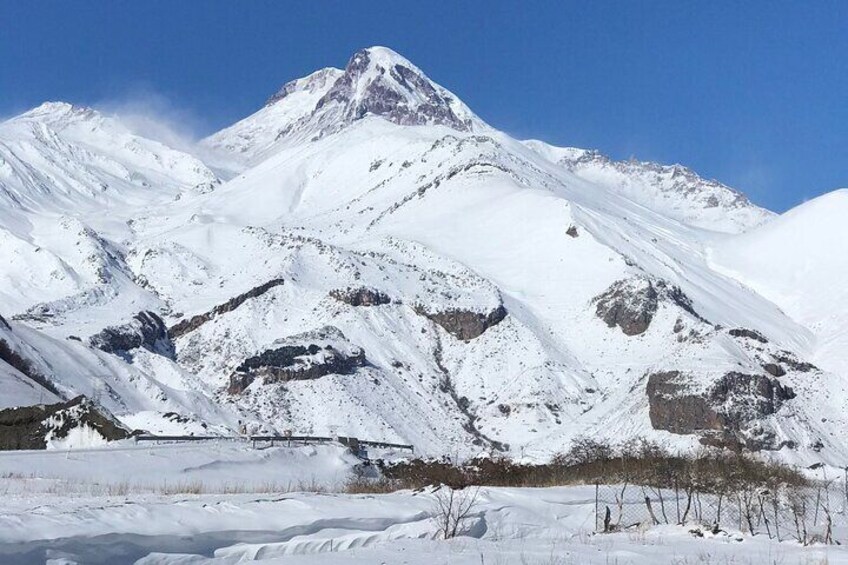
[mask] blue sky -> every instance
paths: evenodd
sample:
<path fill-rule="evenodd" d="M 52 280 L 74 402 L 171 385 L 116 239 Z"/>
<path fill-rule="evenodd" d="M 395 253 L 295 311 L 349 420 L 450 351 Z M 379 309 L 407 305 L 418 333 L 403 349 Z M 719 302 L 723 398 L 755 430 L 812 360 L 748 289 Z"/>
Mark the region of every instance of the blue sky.
<path fill-rule="evenodd" d="M 8 116 L 50 99 L 105 106 L 144 100 L 155 110 L 201 136 L 255 111 L 282 83 L 325 66 L 343 66 L 354 50 L 371 45 L 388 45 L 408 58 L 437 82 L 452 90 L 489 123 L 518 137 L 536 137 L 555 144 L 596 148 L 614 157 L 678 162 L 744 191 L 757 203 L 779 211 L 848 183 L 848 2 L 705 2 L 685 1 L 611 2 L 369 2 L 347 1 L 305 2 L 236 1 L 36 2 L 0 1 L 0 115 Z"/>

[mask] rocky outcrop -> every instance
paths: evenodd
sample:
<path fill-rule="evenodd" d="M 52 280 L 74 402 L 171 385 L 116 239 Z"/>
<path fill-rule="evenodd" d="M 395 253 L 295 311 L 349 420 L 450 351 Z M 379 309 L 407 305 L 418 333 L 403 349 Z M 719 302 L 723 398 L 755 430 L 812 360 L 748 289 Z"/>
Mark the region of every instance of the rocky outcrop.
<path fill-rule="evenodd" d="M 311 380 L 334 374 L 343 375 L 353 374 L 361 367 L 367 366 L 367 359 L 363 350 L 346 342 L 340 331 L 334 328 L 325 332 L 329 333 L 330 340 L 315 340 L 324 343 L 293 343 L 281 344 L 243 361 L 231 376 L 228 390 L 229 394 L 240 394 L 258 378 L 262 379 L 263 385 L 298 380 Z M 314 334 L 303 334 L 292 339 L 293 342 L 302 341 L 309 337 L 322 337 Z"/>
<path fill-rule="evenodd" d="M 349 287 L 345 289 L 335 289 L 330 291 L 329 296 L 339 301 L 355 307 L 366 306 L 376 306 L 388 304 L 392 302 L 391 298 L 387 295 L 375 289 L 365 287 L 353 288 Z"/>
<path fill-rule="evenodd" d="M 784 376 L 786 372 L 781 365 L 774 363 L 767 363 L 762 366 L 765 371 L 771 375 L 775 377 L 779 377 Z"/>
<path fill-rule="evenodd" d="M 212 310 L 181 321 L 169 328 L 169 334 L 174 339 L 198 329 L 202 325 L 220 315 L 234 310 L 250 299 L 258 297 L 278 286 L 284 284 L 284 279 L 273 279 L 235 297 L 222 304 L 215 306 Z"/>
<path fill-rule="evenodd" d="M 774 443 L 774 434 L 763 429 L 756 424 L 758 420 L 776 413 L 785 402 L 795 397 L 794 391 L 768 376 L 735 372 L 726 373 L 705 390 L 693 391 L 692 378 L 678 371 L 656 372 L 649 376 L 646 391 L 649 402 L 649 416 L 654 429 L 665 430 L 677 434 L 700 434 L 711 444 L 724 446 L 743 445 L 750 449 L 773 449 L 781 447 Z"/>
<path fill-rule="evenodd" d="M 315 113 L 331 105 L 338 105 L 342 120 L 349 122 L 371 115 L 379 116 L 398 125 L 444 125 L 460 131 L 469 131 L 472 125 L 469 117 L 457 115 L 454 108 L 455 100 L 447 91 L 431 82 L 423 73 L 397 54 L 385 48 L 370 48 L 355 53 L 348 63 L 342 75 L 316 104 Z"/>
<path fill-rule="evenodd" d="M 89 428 L 108 441 L 123 439 L 131 436 L 129 431 L 83 396 L 79 396 L 67 402 L 48 405 L 41 405 L 0 410 L 0 450 L 39 449 L 46 449 L 49 441 L 65 439 L 72 430 L 82 427 Z"/>
<path fill-rule="evenodd" d="M 2 327 L 8 330 L 11 330 L 11 327 L 5 319 L 0 314 L 0 327 Z"/>
<path fill-rule="evenodd" d="M 652 280 L 645 277 L 635 277 L 614 282 L 608 290 L 593 299 L 596 309 L 596 315 L 611 328 L 618 326 L 628 336 L 640 335 L 648 330 L 661 301 L 667 301 L 686 311 L 698 320 L 705 321 L 693 308 L 691 301 L 679 287 L 668 284 L 660 280 Z"/>
<path fill-rule="evenodd" d="M 802 372 L 819 371 L 818 367 L 808 362 L 799 360 L 791 353 L 787 351 L 783 351 L 774 356 L 775 361 L 782 363 L 789 367 L 792 371 Z"/>
<path fill-rule="evenodd" d="M 426 317 L 434 322 L 458 339 L 465 341 L 477 338 L 490 328 L 498 324 L 506 318 L 507 312 L 502 304 L 488 312 L 481 312 L 459 309 L 452 309 L 436 312 L 430 312 L 420 305 L 415 307 L 416 313 Z"/>
<path fill-rule="evenodd" d="M 143 311 L 134 316 L 131 322 L 123 325 L 109 327 L 89 338 L 89 345 L 108 353 L 118 354 L 141 348 L 170 358 L 174 357 L 174 347 L 169 335 L 168 330 L 163 320 L 153 312 Z"/>
<path fill-rule="evenodd" d="M 730 335 L 739 338 L 744 338 L 751 339 L 757 341 L 761 343 L 768 343 L 768 340 L 761 334 L 757 331 L 745 328 L 736 328 L 729 330 Z"/>

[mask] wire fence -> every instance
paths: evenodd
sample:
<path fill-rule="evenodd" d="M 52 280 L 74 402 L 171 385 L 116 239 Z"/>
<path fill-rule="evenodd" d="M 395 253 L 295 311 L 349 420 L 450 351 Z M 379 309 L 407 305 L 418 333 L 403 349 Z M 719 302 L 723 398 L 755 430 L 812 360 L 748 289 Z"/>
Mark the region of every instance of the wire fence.
<path fill-rule="evenodd" d="M 690 486 L 684 487 L 673 482 L 666 488 L 635 484 L 595 485 L 595 532 L 615 532 L 647 525 L 671 524 L 692 525 L 694 535 L 702 534 L 704 530 L 714 532 L 734 530 L 751 535 L 764 535 L 779 541 L 796 541 L 802 544 L 848 542 L 836 539 L 835 530 L 844 536 L 848 531 L 848 483 L 843 479 L 816 481 L 809 485 L 778 485 L 767 488 L 752 486 L 721 491 L 714 490 L 707 492 Z"/>

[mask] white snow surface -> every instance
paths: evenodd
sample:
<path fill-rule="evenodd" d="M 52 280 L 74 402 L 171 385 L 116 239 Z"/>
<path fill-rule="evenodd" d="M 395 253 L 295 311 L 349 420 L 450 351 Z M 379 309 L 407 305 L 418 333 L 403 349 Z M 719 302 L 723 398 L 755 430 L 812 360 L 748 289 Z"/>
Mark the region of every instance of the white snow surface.
<path fill-rule="evenodd" d="M 203 141 L 204 147 L 230 153 L 240 172 L 224 182 L 199 157 L 132 134 L 118 119 L 62 103 L 49 103 L 0 125 L 0 313 L 10 324 L 0 335 L 67 396 L 82 394 L 95 398 L 127 426 L 157 433 L 233 433 L 244 422 L 251 430 L 354 437 L 414 444 L 420 453 L 471 456 L 502 447 L 513 457 L 544 461 L 584 434 L 616 442 L 643 436 L 675 449 L 697 449 L 697 438 L 652 428 L 645 385 L 651 372 L 681 370 L 699 391 L 729 370 L 761 374 L 764 361 L 784 351 L 822 370 L 788 372 L 780 380 L 797 395 L 759 424 L 785 446 L 776 455 L 791 462 L 843 465 L 848 454 L 848 324 L 841 250 L 844 191 L 776 218 L 729 188 L 685 169 L 638 162 L 616 163 L 588 151 L 515 140 L 482 122 L 456 96 L 434 83 L 404 58 L 383 47 L 359 51 L 344 70 L 329 68 L 289 83 L 257 113 Z M 368 363 L 353 372 L 282 383 L 255 382 L 244 395 L 227 393 L 229 378 L 243 361 L 292 339 L 325 328 L 336 328 L 350 348 L 364 351 Z M 598 319 L 594 299 L 619 281 L 640 278 L 676 285 L 691 300 L 692 312 L 664 299 L 646 332 L 632 337 Z M 170 324 L 209 312 L 208 321 L 178 337 L 174 359 L 139 348 L 120 356 L 89 348 L 85 339 L 148 309 Z M 486 316 L 502 305 L 508 316 L 474 339 L 460 340 L 423 313 L 468 312 Z M 0 360 L 0 390 L 9 392 L 2 405 L 30 404 L 45 394 Z M 375 290 L 391 299 L 386 305 L 353 306 L 330 296 L 337 289 Z M 748 328 L 766 336 L 766 345 L 731 337 L 730 328 Z M 233 299 L 277 278 L 285 282 L 225 308 Z"/>
<path fill-rule="evenodd" d="M 325 563 L 404 563 L 410 565 L 504 563 L 668 564 L 685 563 L 848 563 L 845 545 L 799 544 L 785 531 L 782 543 L 764 533 L 754 536 L 740 532 L 728 518 L 717 535 L 693 520 L 686 525 L 641 526 L 617 533 L 597 534 L 595 485 L 548 488 L 471 488 L 462 491 L 477 498 L 457 537 L 448 541 L 439 538 L 436 505 L 440 490 L 431 488 L 377 495 L 338 494 L 339 488 L 350 475 L 354 459 L 337 447 L 274 448 L 255 450 L 231 441 L 211 446 L 116 446 L 109 449 L 0 453 L 0 486 L 4 492 L 0 516 L 0 561 L 10 565 L 38 563 L 95 564 L 136 563 L 140 564 Z M 628 515 L 642 515 L 641 491 L 631 486 L 625 509 Z M 597 506 L 613 505 L 621 487 L 601 486 Z M 844 540 L 848 533 L 842 515 L 834 513 L 833 539 Z M 689 533 L 697 528 L 702 538 Z"/>

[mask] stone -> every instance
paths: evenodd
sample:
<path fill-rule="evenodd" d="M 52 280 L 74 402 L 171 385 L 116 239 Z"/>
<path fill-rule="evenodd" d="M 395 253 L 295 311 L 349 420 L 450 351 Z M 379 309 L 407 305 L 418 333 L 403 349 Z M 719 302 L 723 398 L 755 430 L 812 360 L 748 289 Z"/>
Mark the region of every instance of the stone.
<path fill-rule="evenodd" d="M 483 313 L 469 310 L 457 309 L 452 309 L 436 312 L 430 312 L 420 305 L 415 307 L 416 313 L 426 317 L 434 322 L 458 339 L 465 341 L 477 338 L 490 328 L 498 324 L 506 318 L 507 312 L 502 304 L 488 312 Z"/>
<path fill-rule="evenodd" d="M 365 287 L 353 288 L 349 288 L 343 289 L 335 289 L 330 291 L 329 296 L 339 301 L 355 307 L 365 306 L 365 307 L 389 304 L 392 302 L 391 298 L 387 295 L 377 290 Z"/>
<path fill-rule="evenodd" d="M 250 299 L 258 297 L 278 286 L 284 284 L 284 279 L 273 279 L 257 286 L 244 293 L 240 294 L 224 303 L 216 306 L 212 310 L 181 321 L 171 327 L 168 331 L 172 339 L 176 339 L 188 333 L 194 331 L 207 322 L 222 314 L 230 312 L 234 310 Z"/>
<path fill-rule="evenodd" d="M 119 354 L 128 352 L 134 349 L 141 348 L 173 359 L 175 355 L 174 347 L 167 328 L 163 320 L 153 312 L 144 311 L 135 315 L 129 323 L 118 326 L 109 327 L 94 335 L 89 338 L 89 345 L 108 353 Z"/>
<path fill-rule="evenodd" d="M 93 429 L 106 440 L 111 441 L 129 438 L 131 433 L 101 408 L 96 406 L 83 396 L 79 396 L 69 401 L 50 405 L 40 405 L 0 410 L 0 450 L 39 449 L 46 449 L 49 439 L 64 439 L 73 429 L 83 426 Z"/>

